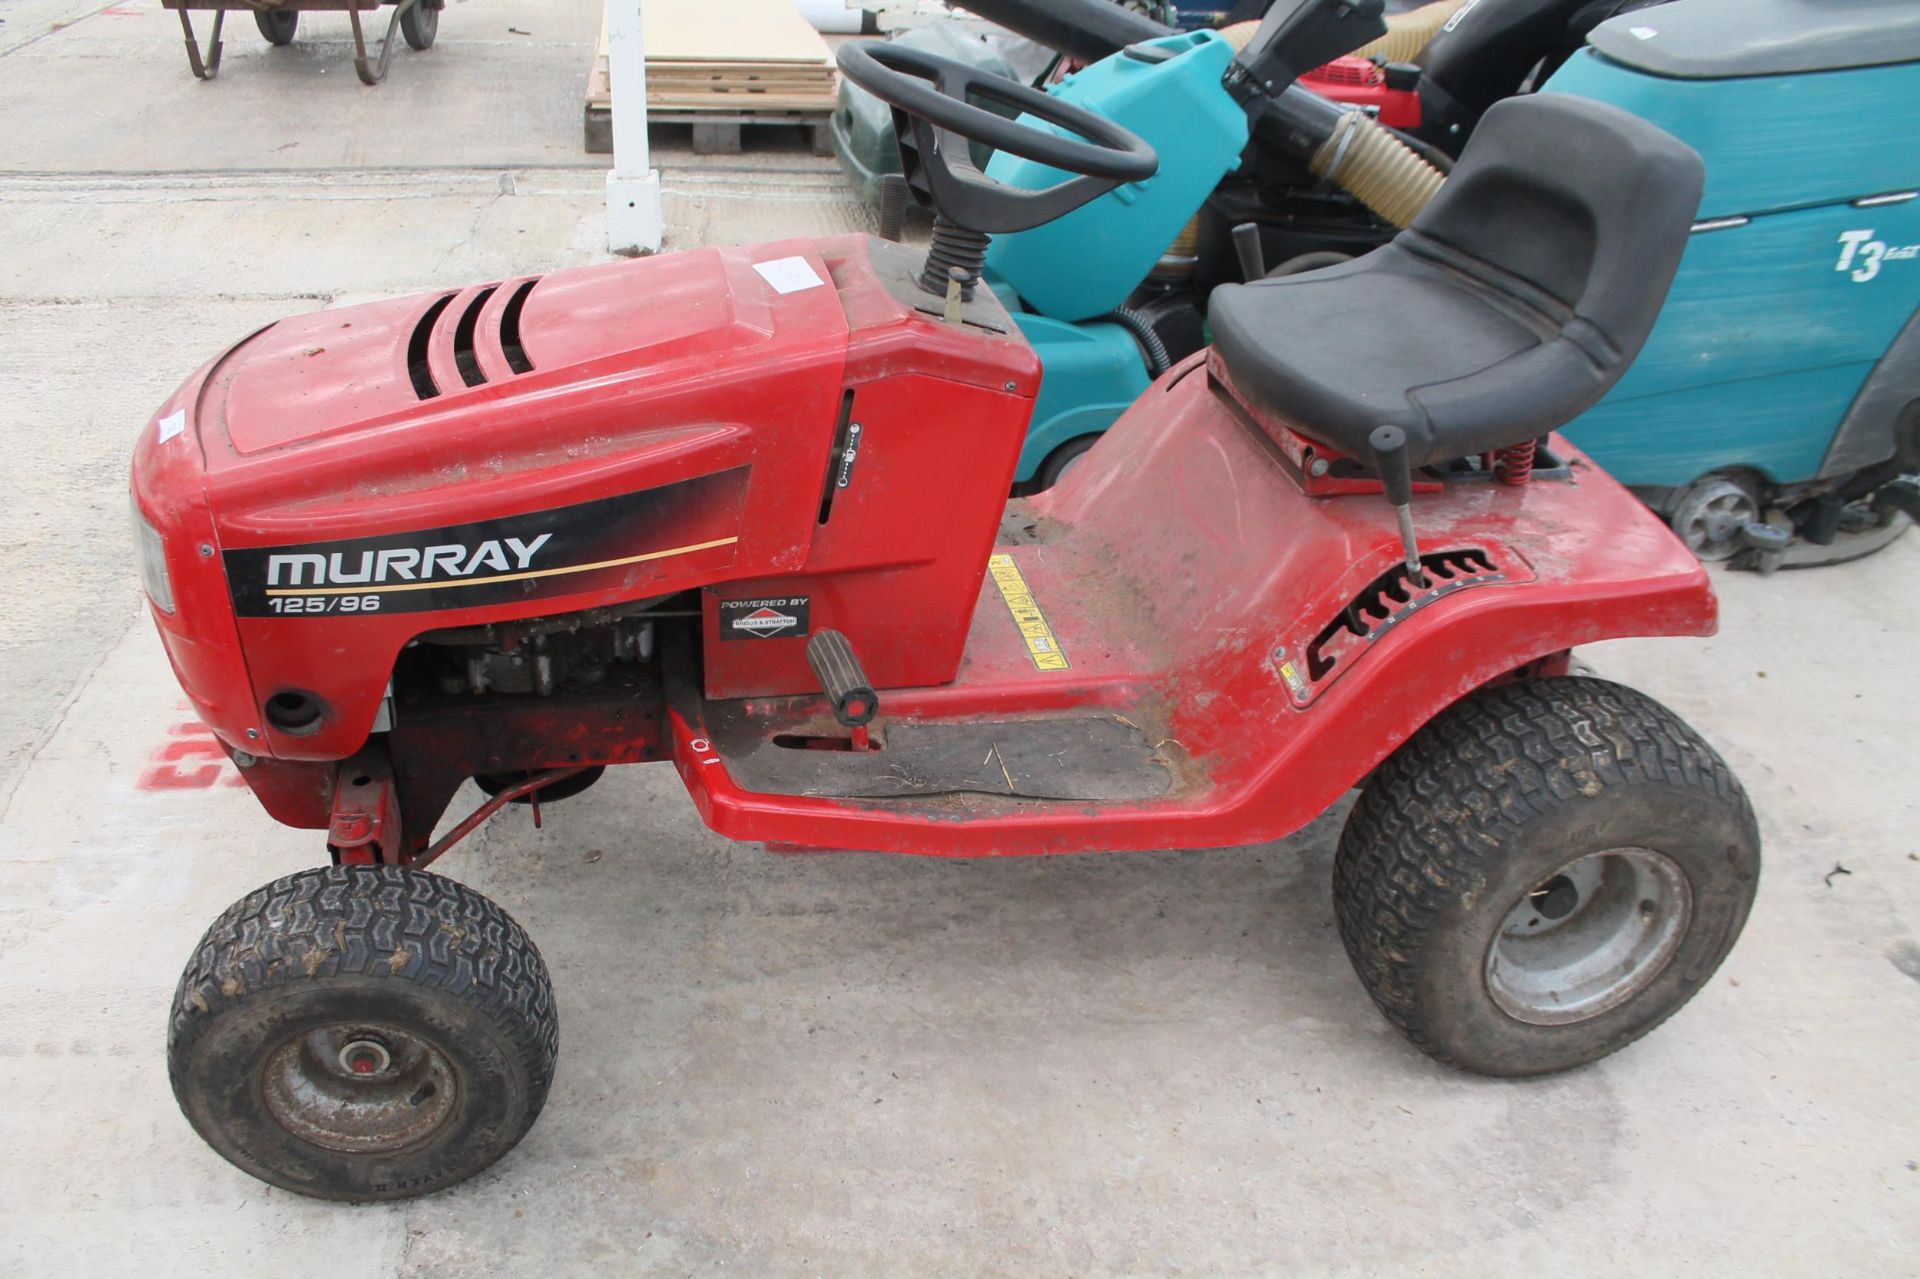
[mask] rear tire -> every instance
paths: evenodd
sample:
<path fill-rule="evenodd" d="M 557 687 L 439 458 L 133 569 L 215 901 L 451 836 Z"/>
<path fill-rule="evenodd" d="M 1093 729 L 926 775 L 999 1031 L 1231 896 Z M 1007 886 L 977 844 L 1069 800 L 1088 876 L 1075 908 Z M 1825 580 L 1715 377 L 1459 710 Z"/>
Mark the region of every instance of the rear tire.
<path fill-rule="evenodd" d="M 1736 941 L 1754 900 L 1760 863 L 1759 834 L 1747 797 L 1721 758 L 1677 716 L 1636 691 L 1596 679 L 1561 676 L 1476 693 L 1438 716 L 1390 757 L 1367 784 L 1343 831 L 1334 870 L 1336 916 L 1350 959 L 1377 1006 L 1414 1044 L 1446 1064 L 1499 1077 L 1537 1075 L 1585 1064 L 1633 1042 L 1677 1011 L 1710 977 Z"/>
<path fill-rule="evenodd" d="M 448 879 L 397 867 L 339 866 L 305 871 L 276 880 L 233 905 L 207 931 L 178 985 L 168 1035 L 169 1074 L 177 1100 L 190 1123 L 217 1152 L 254 1177 L 304 1196 L 349 1201 L 402 1199 L 444 1188 L 478 1173 L 510 1150 L 534 1124 L 548 1096 L 557 1054 L 557 1021 L 547 968 L 523 930 L 492 901 Z"/>

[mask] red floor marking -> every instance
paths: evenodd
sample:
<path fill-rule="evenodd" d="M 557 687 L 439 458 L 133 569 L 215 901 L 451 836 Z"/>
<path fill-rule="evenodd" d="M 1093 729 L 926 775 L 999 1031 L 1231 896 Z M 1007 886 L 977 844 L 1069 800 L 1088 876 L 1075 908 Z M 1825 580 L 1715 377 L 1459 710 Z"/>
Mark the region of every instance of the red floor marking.
<path fill-rule="evenodd" d="M 138 789 L 153 791 L 208 789 L 220 784 L 239 786 L 246 784 L 237 771 L 231 768 L 223 748 L 205 725 L 198 722 L 182 722 L 170 726 L 166 740 L 150 753 L 148 767 L 143 770 L 136 782 Z"/>

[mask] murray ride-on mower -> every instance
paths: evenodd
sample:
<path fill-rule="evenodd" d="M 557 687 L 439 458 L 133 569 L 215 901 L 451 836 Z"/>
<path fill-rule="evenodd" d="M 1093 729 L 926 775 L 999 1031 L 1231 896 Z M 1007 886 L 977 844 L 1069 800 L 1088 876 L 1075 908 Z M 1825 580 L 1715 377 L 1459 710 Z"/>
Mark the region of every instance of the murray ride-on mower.
<path fill-rule="evenodd" d="M 1643 505 L 1554 432 L 1618 380 L 1645 338 L 1683 249 L 1703 178 L 1692 151 L 1616 108 L 1559 94 L 1493 108 L 1442 194 L 1394 244 L 1332 269 L 1219 290 L 1216 343 L 1160 377 L 1064 483 L 1028 503 L 1004 501 L 1039 378 L 1035 354 L 978 275 L 988 236 L 1041 223 L 1157 165 L 1138 137 L 1046 95 L 918 52 L 856 44 L 840 50 L 843 71 L 902 111 L 906 172 L 939 213 L 930 254 L 856 235 L 680 252 L 292 318 L 254 334 L 192 376 L 141 434 L 132 470 L 146 591 L 177 677 L 272 817 L 325 833 L 332 864 L 267 883 L 216 919 L 186 966 L 171 1014 L 168 1068 L 186 1117 L 214 1148 L 245 1171 L 297 1193 L 347 1200 L 404 1198 L 461 1181 L 508 1151 L 536 1120 L 555 1076 L 556 1002 L 539 951 L 497 905 L 427 868 L 505 805 L 577 792 L 609 765 L 670 761 L 713 830 L 768 845 L 971 857 L 1240 845 L 1283 838 L 1359 787 L 1334 863 L 1338 928 L 1362 982 L 1390 1021 L 1441 1062 L 1497 1076 L 1526 1076 L 1589 1063 L 1646 1033 L 1698 992 L 1736 940 L 1757 889 L 1759 834 L 1743 790 L 1707 742 L 1644 695 L 1567 671 L 1573 646 L 1620 636 L 1711 633 L 1716 604 L 1700 564 Z M 970 138 L 1077 175 L 1039 193 L 999 186 L 967 163 Z M 1341 0 L 1290 0 L 1258 34 L 1276 66 Z M 436 836 L 444 811 L 470 777 L 492 797 Z M 968 102 L 995 97 L 1075 135 L 1036 130 Z M 1397 323 L 1420 338 L 1384 350 L 1372 335 Z"/>

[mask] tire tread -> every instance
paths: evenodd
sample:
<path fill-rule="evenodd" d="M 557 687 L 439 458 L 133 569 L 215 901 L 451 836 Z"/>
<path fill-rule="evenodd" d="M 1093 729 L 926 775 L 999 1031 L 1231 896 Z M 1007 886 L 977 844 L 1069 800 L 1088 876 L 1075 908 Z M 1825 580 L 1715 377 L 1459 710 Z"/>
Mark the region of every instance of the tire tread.
<path fill-rule="evenodd" d="M 537 1119 L 552 1081 L 558 1050 L 558 1023 L 545 963 L 528 935 L 506 911 L 481 894 L 441 875 L 388 866 L 329 866 L 293 873 L 255 890 L 231 905 L 208 929 L 177 983 L 169 1029 L 169 1077 L 177 1098 L 185 1105 L 183 1070 L 195 1041 L 222 1011 L 259 994 L 315 978 L 362 976 L 401 980 L 452 995 L 482 1011 L 507 1032 L 527 1072 L 530 1103 L 522 1133 Z"/>
<path fill-rule="evenodd" d="M 1368 782 L 1343 831 L 1333 868 L 1335 915 L 1345 948 L 1368 993 L 1389 1021 L 1420 1049 L 1449 1066 L 1470 1068 L 1441 1045 L 1419 997 L 1424 945 L 1448 904 L 1485 881 L 1507 835 L 1537 816 L 1616 787 L 1660 786 L 1733 807 L 1750 830 L 1755 829 L 1751 804 L 1731 770 L 1712 747 L 1673 712 L 1636 690 L 1591 677 L 1569 676 L 1517 682 L 1473 694 L 1440 714 L 1398 749 Z M 1641 1027 L 1633 1039 L 1658 1025 L 1664 1016 Z"/>

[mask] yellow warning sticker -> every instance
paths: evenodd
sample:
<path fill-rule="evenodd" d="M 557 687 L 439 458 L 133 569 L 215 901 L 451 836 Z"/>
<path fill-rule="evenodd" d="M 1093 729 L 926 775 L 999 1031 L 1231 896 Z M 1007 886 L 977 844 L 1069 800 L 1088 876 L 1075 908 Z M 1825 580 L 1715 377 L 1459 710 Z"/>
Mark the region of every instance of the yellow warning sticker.
<path fill-rule="evenodd" d="M 1283 661 L 1278 665 L 1278 670 L 1296 698 L 1304 700 L 1307 694 L 1307 682 L 1298 669 L 1291 661 Z"/>
<path fill-rule="evenodd" d="M 1067 670 L 1070 665 L 1011 555 L 994 553 L 989 559 L 989 571 L 1021 634 L 1036 668 L 1043 671 Z"/>

